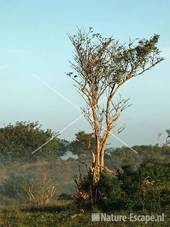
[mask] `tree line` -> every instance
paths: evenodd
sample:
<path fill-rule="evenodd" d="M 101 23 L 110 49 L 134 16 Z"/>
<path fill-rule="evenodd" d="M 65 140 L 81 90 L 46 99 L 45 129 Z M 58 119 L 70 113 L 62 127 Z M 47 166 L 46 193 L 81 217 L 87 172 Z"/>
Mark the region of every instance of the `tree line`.
<path fill-rule="evenodd" d="M 23 122 L 21 121 L 14 124 L 10 124 L 4 127 L 0 127 L 0 157 L 1 163 L 7 163 L 15 161 L 31 161 L 41 159 L 45 159 L 50 160 L 59 158 L 67 153 L 68 150 L 75 154 L 80 158 L 84 156 L 90 160 L 91 153 L 95 148 L 95 138 L 93 133 L 87 133 L 82 130 L 75 134 L 75 138 L 71 141 L 66 140 L 61 138 L 58 134 L 50 129 L 43 129 L 41 125 L 37 122 Z M 161 155 L 168 152 L 165 151 L 170 148 L 166 145 L 162 147 L 155 145 L 142 145 L 140 146 L 135 146 L 132 148 L 141 153 L 145 153 L 145 158 L 150 155 L 153 160 L 158 151 Z M 106 159 L 111 160 L 107 157 L 114 157 L 115 159 L 114 163 L 116 163 L 117 157 L 115 156 L 119 156 L 119 161 L 126 157 L 130 156 L 134 156 L 130 150 L 129 152 L 129 148 L 123 147 L 119 148 L 107 147 L 106 150 Z M 54 138 L 52 140 L 35 154 L 31 153 L 52 137 Z"/>

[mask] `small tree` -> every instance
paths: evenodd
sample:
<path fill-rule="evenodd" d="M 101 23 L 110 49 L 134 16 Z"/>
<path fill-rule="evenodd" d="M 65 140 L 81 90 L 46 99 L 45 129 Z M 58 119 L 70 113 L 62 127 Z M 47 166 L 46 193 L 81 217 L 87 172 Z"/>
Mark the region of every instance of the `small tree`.
<path fill-rule="evenodd" d="M 10 124 L 2 128 L 0 128 L 0 156 L 1 162 L 5 162 L 4 163 L 12 161 L 21 160 L 26 160 L 44 158 L 46 159 L 59 157 L 59 156 L 63 155 L 66 151 L 66 141 L 59 139 L 57 135 L 51 130 L 50 129 L 44 130 L 38 122 L 24 122 L 20 121 L 22 122 L 17 122 L 14 124 Z M 36 150 L 35 149 L 45 143 L 50 137 L 53 137 L 53 140 L 48 143 L 45 148 Z M 37 156 L 37 151 L 39 151 L 39 152 Z"/>
<path fill-rule="evenodd" d="M 166 132 L 167 133 L 166 140 L 166 144 L 169 145 L 170 143 L 170 129 L 167 129 Z"/>
<path fill-rule="evenodd" d="M 107 38 L 103 38 L 99 33 L 95 33 L 91 27 L 87 33 L 81 30 L 78 30 L 77 34 L 69 37 L 74 47 L 74 60 L 71 64 L 74 70 L 73 72 L 69 72 L 68 75 L 73 79 L 78 90 L 84 99 L 87 105 L 88 106 L 82 110 L 85 116 L 92 128 L 95 138 L 95 149 L 93 153 L 93 162 L 91 170 L 93 177 L 93 185 L 95 185 L 100 179 L 101 172 L 105 169 L 104 158 L 106 144 L 107 144 L 112 130 L 115 126 L 117 120 L 122 112 L 128 105 L 128 99 L 119 99 L 116 103 L 113 100 L 119 88 L 129 80 L 137 76 L 141 75 L 146 71 L 150 69 L 163 60 L 160 56 L 160 51 L 156 46 L 158 42 L 159 36 L 154 34 L 149 40 L 144 39 L 131 41 L 126 45 L 119 42 L 111 37 Z"/>
<path fill-rule="evenodd" d="M 94 133 L 86 133 L 83 131 L 79 131 L 79 132 L 75 134 L 75 140 L 73 140 L 70 144 L 69 149 L 75 154 L 80 155 L 86 153 L 88 154 L 89 153 L 94 151 L 95 147 L 95 138 L 93 134 Z"/>

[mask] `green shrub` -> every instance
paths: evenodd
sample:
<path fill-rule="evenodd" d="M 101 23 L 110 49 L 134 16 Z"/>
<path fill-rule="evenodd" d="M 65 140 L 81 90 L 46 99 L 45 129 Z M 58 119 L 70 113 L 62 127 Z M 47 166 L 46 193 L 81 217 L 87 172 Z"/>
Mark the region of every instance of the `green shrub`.
<path fill-rule="evenodd" d="M 100 200 L 98 201 L 98 205 L 101 209 L 106 210 L 112 210 L 117 209 L 115 210 L 121 209 L 123 208 L 125 204 L 124 197 L 124 193 L 122 189 L 121 188 L 120 183 L 116 177 L 106 173 L 103 173 L 99 182 L 98 188 L 99 192 L 99 196 Z"/>
<path fill-rule="evenodd" d="M 5 179 L 3 183 L 0 186 L 0 194 L 1 194 L 7 197 L 12 198 L 19 199 L 19 200 L 24 198 L 25 194 L 23 190 L 23 186 L 25 181 L 24 177 L 16 174 L 14 173 L 10 173 L 7 179 Z"/>
<path fill-rule="evenodd" d="M 109 211 L 122 209 L 124 208 L 128 210 L 140 210 L 159 211 L 166 206 L 167 206 L 170 201 L 170 186 L 169 177 L 170 173 L 169 168 L 169 164 L 155 163 L 144 163 L 137 169 L 135 169 L 130 166 L 123 166 L 121 172 L 114 176 L 105 172 L 102 173 L 100 180 L 96 186 L 97 190 L 97 200 L 96 207 L 102 210 Z M 77 182 L 78 190 L 76 201 L 80 208 L 91 208 L 92 203 L 90 198 L 94 189 L 91 183 L 92 183 L 90 175 L 82 177 L 82 175 Z"/>

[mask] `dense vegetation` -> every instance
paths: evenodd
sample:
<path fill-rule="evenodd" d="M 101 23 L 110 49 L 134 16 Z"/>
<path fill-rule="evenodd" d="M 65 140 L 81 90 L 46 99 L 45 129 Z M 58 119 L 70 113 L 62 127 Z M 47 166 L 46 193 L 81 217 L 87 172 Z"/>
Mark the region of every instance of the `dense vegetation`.
<path fill-rule="evenodd" d="M 53 132 L 49 129 L 45 130 L 42 129 L 38 122 L 16 122 L 16 124 L 14 125 L 10 124 L 3 128 L 0 128 L 0 157 L 1 163 L 11 162 L 20 160 L 21 161 L 28 161 L 31 159 L 43 158 L 47 158 L 47 157 L 52 159 L 58 157 L 64 153 L 65 151 L 66 146 L 65 145 L 65 141 L 58 138 L 57 134 Z M 43 148 L 43 151 L 42 148 L 36 156 L 32 156 L 32 152 L 40 146 L 51 138 L 51 136 L 55 138 Z"/>
<path fill-rule="evenodd" d="M 33 155 L 32 152 L 39 146 L 52 136 L 56 134 L 50 130 L 43 130 L 38 123 L 22 122 L 18 122 L 14 125 L 9 125 L 0 129 L 0 155 L 1 159 L 0 180 L 0 189 L 1 211 L 0 224 L 9 223 L 24 223 L 20 226 L 29 226 L 30 220 L 33 226 L 44 223 L 44 227 L 50 225 L 57 226 L 57 220 L 68 226 L 75 226 L 79 222 L 91 226 L 90 215 L 88 213 L 91 209 L 89 193 L 90 189 L 89 181 L 87 173 L 87 166 L 90 166 L 90 161 L 91 149 L 93 149 L 93 134 L 82 132 L 76 133 L 74 141 L 66 141 L 59 138 L 58 136 L 45 147 Z M 160 146 L 156 145 L 142 145 L 133 147 L 138 153 L 136 154 L 125 147 L 117 148 L 108 148 L 106 151 L 106 156 L 105 160 L 110 172 L 103 172 L 99 185 L 99 200 L 96 206 L 96 210 L 111 212 L 127 212 L 160 213 L 163 212 L 168 213 L 170 201 L 170 164 L 169 160 L 170 152 L 170 147 L 167 145 Z M 78 159 L 61 160 L 61 155 L 66 155 L 68 150 L 78 155 Z M 74 219 L 70 218 L 78 212 L 78 216 Z M 79 214 L 82 210 L 87 211 L 86 214 Z M 76 190 L 78 186 L 80 190 Z M 82 194 L 78 194 L 81 190 Z M 71 205 L 67 206 L 68 202 Z"/>

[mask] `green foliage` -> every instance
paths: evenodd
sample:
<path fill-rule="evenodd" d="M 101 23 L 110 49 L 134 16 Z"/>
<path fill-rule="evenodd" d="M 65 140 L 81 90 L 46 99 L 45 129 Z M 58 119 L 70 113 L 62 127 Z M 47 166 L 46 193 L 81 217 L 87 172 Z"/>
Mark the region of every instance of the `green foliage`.
<path fill-rule="evenodd" d="M 3 128 L 0 128 L 0 154 L 1 162 L 7 162 L 19 160 L 25 161 L 26 160 L 41 158 L 50 158 L 52 159 L 57 157 L 61 155 L 65 152 L 66 147 L 65 149 L 64 141 L 60 140 L 55 133 L 48 129 L 46 130 L 41 129 L 41 127 L 38 122 L 18 122 L 14 125 L 10 124 Z M 57 136 L 51 141 L 43 148 L 42 148 L 33 158 L 31 153 L 40 146 L 54 136 Z"/>
<path fill-rule="evenodd" d="M 148 179 L 147 181 L 150 183 L 151 187 L 145 192 L 143 192 L 143 197 L 144 201 L 143 204 L 144 208 L 150 209 L 152 210 L 160 208 L 170 204 L 170 163 L 157 163 L 153 164 L 149 163 L 144 163 L 139 170 L 139 175 L 141 176 L 141 180 Z"/>
<path fill-rule="evenodd" d="M 22 176 L 14 173 L 10 173 L 7 179 L 6 178 L 0 186 L 0 194 L 4 195 L 5 196 L 10 198 L 14 198 L 18 200 L 22 200 L 25 196 L 25 194 L 23 188 L 25 182 L 25 178 Z"/>
<path fill-rule="evenodd" d="M 132 167 L 137 168 L 143 163 L 169 163 L 170 147 L 165 145 L 161 147 L 156 145 L 137 145 L 139 146 L 135 146 L 131 147 L 136 151 L 137 151 L 137 154 L 130 150 L 129 148 L 125 147 L 116 148 L 116 149 L 111 148 L 108 150 L 107 151 L 109 155 L 108 154 L 106 161 L 110 164 L 108 165 L 113 166 L 116 168 L 121 168 L 121 166 L 126 166 L 124 165 L 130 166 L 134 166 Z"/>
<path fill-rule="evenodd" d="M 170 129 L 168 129 L 166 130 L 167 136 L 170 136 Z"/>
<path fill-rule="evenodd" d="M 170 165 L 165 163 L 166 164 L 158 163 L 144 163 L 137 169 L 127 165 L 122 167 L 122 171 L 118 171 L 117 176 L 113 175 L 103 172 L 99 181 L 97 187 L 98 198 L 96 206 L 104 211 L 108 211 L 117 210 L 125 208 L 129 210 L 141 210 L 160 211 L 161 207 L 166 207 L 170 201 L 170 181 L 169 183 L 170 175 Z M 77 203 L 84 208 L 89 208 L 91 203 L 90 196 L 92 192 L 91 181 L 89 175 L 79 178 L 78 190 Z"/>
<path fill-rule="evenodd" d="M 119 182 L 117 178 L 105 173 L 103 173 L 101 177 L 101 179 L 99 183 L 99 189 L 100 199 L 98 203 L 99 208 L 106 211 L 109 210 L 116 210 L 123 209 L 125 204 L 124 199 L 124 193 Z"/>
<path fill-rule="evenodd" d="M 33 227 L 40 227 L 38 226 L 46 227 L 50 226 L 55 227 L 92 227 L 96 226 L 97 227 L 104 227 L 102 226 L 111 227 L 115 226 L 124 227 L 139 227 L 146 226 L 165 227 L 169 226 L 169 221 L 166 217 L 164 222 L 158 222 L 154 223 L 149 222 L 147 225 L 140 222 L 133 222 L 133 223 L 129 221 L 125 222 L 98 222 L 96 223 L 91 221 L 91 213 L 87 213 L 81 214 L 76 216 L 75 211 L 70 210 L 70 204 L 64 203 L 62 205 L 58 204 L 40 209 L 27 209 L 21 209 L 17 207 L 10 208 L 12 207 L 1 208 L 0 211 L 1 216 L 0 221 L 2 226 Z M 125 215 L 129 216 L 129 211 L 125 210 L 119 212 L 111 212 L 115 215 Z M 136 215 L 150 215 L 150 212 L 132 212 Z M 152 215 L 157 215 L 157 213 L 152 213 Z M 168 217 L 168 213 L 166 212 L 166 213 Z M 75 215 L 75 218 L 72 216 Z"/>
<path fill-rule="evenodd" d="M 165 163 L 164 164 L 158 163 L 143 163 L 138 169 L 134 170 L 133 171 L 132 167 L 127 166 L 123 167 L 123 174 L 119 174 L 118 177 L 119 180 L 122 188 L 125 193 L 125 197 L 127 201 L 127 205 L 126 203 L 127 208 L 132 209 L 144 209 L 155 210 L 160 209 L 162 206 L 167 205 L 163 202 L 168 199 L 170 198 L 166 195 L 161 193 L 166 190 L 166 192 L 170 190 L 170 181 L 169 183 L 170 175 L 170 165 Z"/>
<path fill-rule="evenodd" d="M 91 133 L 86 133 L 83 131 L 81 131 L 76 134 L 75 135 L 75 140 L 74 140 L 70 143 L 69 148 L 73 153 L 79 155 L 84 153 L 88 154 L 88 152 L 96 150 L 95 149 L 95 139 L 93 134 Z"/>
<path fill-rule="evenodd" d="M 50 202 L 56 197 L 56 181 L 51 177 L 49 175 L 47 168 L 43 168 L 39 173 L 31 174 L 29 171 L 27 174 L 17 173 L 9 173 L 7 177 L 1 182 L 0 187 L 0 195 L 6 197 L 4 198 L 15 199 L 19 204 L 19 202 L 24 203 L 28 203 L 36 205 L 44 205 Z"/>
<path fill-rule="evenodd" d="M 166 131 L 167 135 L 166 140 L 166 144 L 169 145 L 170 143 L 170 129 L 167 129 Z"/>
<path fill-rule="evenodd" d="M 88 85 L 91 89 L 95 83 L 97 84 L 97 88 L 96 88 L 100 96 L 100 89 L 103 93 L 103 86 L 105 90 L 110 87 L 123 84 L 126 81 L 130 79 L 135 76 L 143 74 L 147 70 L 149 69 L 163 60 L 163 58 L 159 56 L 160 52 L 157 45 L 159 39 L 159 35 L 153 35 L 149 40 L 142 39 L 137 42 L 130 41 L 127 45 L 122 44 L 117 40 L 112 37 L 105 38 L 99 33 L 95 33 L 91 27 L 87 33 L 83 31 L 79 30 L 76 35 L 70 36 L 70 39 L 74 47 L 75 51 L 74 62 L 72 66 L 76 73 L 76 75 L 72 72 L 68 73 L 69 76 L 73 76 L 73 80 L 81 87 L 88 90 Z"/>

